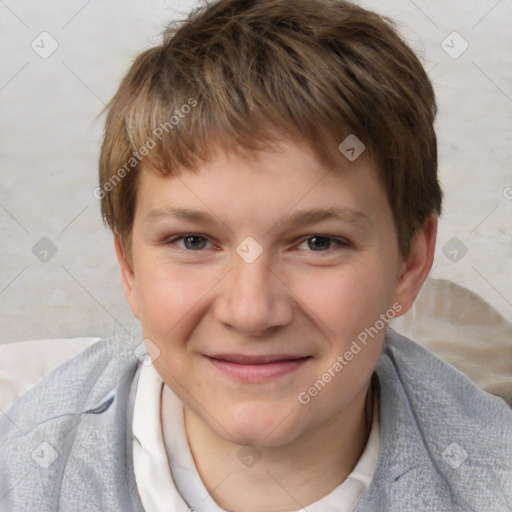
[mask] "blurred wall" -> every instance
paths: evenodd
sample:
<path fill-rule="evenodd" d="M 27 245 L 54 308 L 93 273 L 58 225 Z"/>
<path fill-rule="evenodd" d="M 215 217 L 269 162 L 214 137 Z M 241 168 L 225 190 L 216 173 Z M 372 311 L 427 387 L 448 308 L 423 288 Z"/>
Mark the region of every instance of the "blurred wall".
<path fill-rule="evenodd" d="M 0 4 L 0 44 L 2 51 L 0 82 L 0 343 L 46 337 L 102 336 L 139 328 L 123 297 L 111 236 L 101 223 L 98 200 L 93 196 L 103 119 L 94 119 L 114 92 L 135 55 L 155 42 L 167 21 L 183 17 L 197 2 L 151 0 L 147 1 L 54 0 L 50 2 L 4 0 Z M 436 89 L 439 104 L 438 129 L 441 179 L 445 194 L 444 212 L 440 222 L 436 257 L 431 277 L 449 279 L 476 292 L 508 319 L 512 320 L 512 36 L 512 2 L 492 0 L 471 1 L 365 0 L 360 4 L 396 19 L 404 36 L 422 57 Z"/>

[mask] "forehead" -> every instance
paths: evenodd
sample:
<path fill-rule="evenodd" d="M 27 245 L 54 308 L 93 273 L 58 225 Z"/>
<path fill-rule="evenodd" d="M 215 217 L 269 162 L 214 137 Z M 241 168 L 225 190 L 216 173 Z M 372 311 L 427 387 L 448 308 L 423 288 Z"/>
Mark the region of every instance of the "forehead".
<path fill-rule="evenodd" d="M 177 175 L 163 176 L 143 168 L 139 181 L 137 195 L 137 218 L 156 220 L 170 213 L 185 220 L 203 221 L 208 217 L 219 216 L 221 211 L 224 217 L 251 216 L 252 220 L 268 218 L 274 220 L 292 212 L 297 222 L 307 220 L 298 213 L 307 209 L 339 209 L 346 220 L 361 222 L 376 215 L 375 208 L 384 207 L 387 203 L 386 195 L 378 177 L 374 163 L 366 154 L 351 162 L 340 153 L 333 164 L 322 161 L 306 146 L 292 142 L 282 142 L 278 148 L 254 151 L 237 152 L 221 150 L 209 161 L 199 165 L 194 170 L 181 170 Z"/>

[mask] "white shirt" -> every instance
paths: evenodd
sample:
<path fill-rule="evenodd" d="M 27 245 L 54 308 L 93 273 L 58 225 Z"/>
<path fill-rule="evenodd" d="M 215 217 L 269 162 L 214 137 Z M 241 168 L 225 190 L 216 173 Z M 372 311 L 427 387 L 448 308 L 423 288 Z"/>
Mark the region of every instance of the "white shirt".
<path fill-rule="evenodd" d="M 199 512 L 226 512 L 213 501 L 205 487 L 198 473 L 189 447 L 184 424 L 183 404 L 169 387 L 165 385 L 153 366 L 142 366 L 136 391 L 133 421 L 133 451 L 135 476 L 139 494 L 146 512 L 182 511 L 193 510 Z M 352 512 L 356 506 L 359 499 L 370 483 L 377 463 L 380 433 L 378 407 L 378 400 L 374 400 L 374 412 L 370 434 L 365 448 L 355 467 L 345 481 L 317 502 L 307 506 L 307 512 Z M 166 404 L 162 414 L 162 397 Z"/>

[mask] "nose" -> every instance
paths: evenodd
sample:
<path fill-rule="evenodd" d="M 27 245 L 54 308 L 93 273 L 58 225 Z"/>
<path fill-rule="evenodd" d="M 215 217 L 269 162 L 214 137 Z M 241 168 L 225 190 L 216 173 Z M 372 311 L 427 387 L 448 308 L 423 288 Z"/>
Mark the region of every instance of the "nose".
<path fill-rule="evenodd" d="M 294 308 L 292 293 L 276 270 L 271 268 L 271 263 L 264 253 L 250 264 L 236 254 L 234 258 L 234 267 L 223 282 L 223 289 L 215 304 L 215 313 L 218 321 L 244 334 L 256 337 L 266 336 L 280 327 L 287 325 L 292 321 Z"/>

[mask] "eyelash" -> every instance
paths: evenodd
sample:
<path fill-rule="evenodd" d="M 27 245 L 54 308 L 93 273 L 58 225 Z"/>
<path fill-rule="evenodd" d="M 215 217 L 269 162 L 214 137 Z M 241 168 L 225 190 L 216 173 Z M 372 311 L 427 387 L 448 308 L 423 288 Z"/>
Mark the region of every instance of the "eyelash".
<path fill-rule="evenodd" d="M 325 250 L 315 251 L 311 250 L 307 252 L 316 253 L 330 253 L 332 250 L 352 247 L 353 244 L 349 241 L 343 238 L 338 238 L 326 235 L 318 234 L 314 234 L 303 238 L 300 240 L 299 245 L 311 239 L 316 237 L 321 238 L 325 238 L 338 245 L 329 248 Z M 202 239 L 206 240 L 211 243 L 206 236 L 196 233 L 188 233 L 186 234 L 178 235 L 164 241 L 164 245 L 168 246 L 169 245 L 174 244 L 179 240 L 183 240 L 189 237 L 198 237 Z M 200 249 L 196 251 L 189 249 L 185 247 L 178 246 L 179 248 L 188 252 L 201 252 L 206 249 Z"/>

